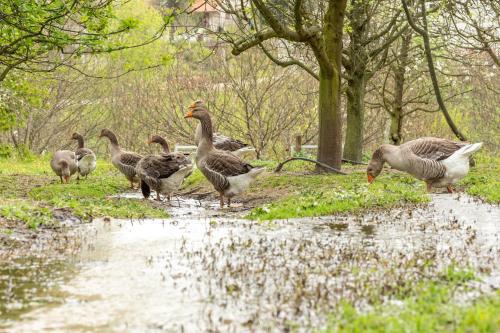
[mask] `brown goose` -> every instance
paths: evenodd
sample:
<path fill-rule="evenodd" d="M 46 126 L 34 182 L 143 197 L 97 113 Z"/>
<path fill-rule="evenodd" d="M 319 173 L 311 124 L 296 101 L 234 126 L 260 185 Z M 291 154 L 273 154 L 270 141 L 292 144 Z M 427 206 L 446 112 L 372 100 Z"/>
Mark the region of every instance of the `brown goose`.
<path fill-rule="evenodd" d="M 242 158 L 245 154 L 250 153 L 256 151 L 252 148 L 249 145 L 239 140 L 225 136 L 221 134 L 217 133 L 213 133 L 213 144 L 216 149 L 232 152 L 234 154 Z M 195 132 L 195 143 L 198 147 L 200 141 L 202 137 L 202 128 L 201 123 L 197 125 Z M 190 105 L 190 109 L 193 109 L 197 107 L 202 107 L 206 108 L 204 101 L 199 100 Z"/>
<path fill-rule="evenodd" d="M 94 153 L 91 149 L 84 147 L 84 141 L 83 136 L 75 132 L 70 139 L 77 140 L 78 144 L 78 148 L 75 152 L 78 163 L 78 180 L 80 175 L 86 178 L 89 174 L 95 170 L 96 166 L 96 157 Z"/>
<path fill-rule="evenodd" d="M 50 163 L 52 169 L 60 178 L 62 184 L 64 182 L 69 183 L 70 178 L 77 170 L 77 162 L 75 153 L 71 151 L 67 150 L 60 150 L 55 152 L 52 159 Z"/>
<path fill-rule="evenodd" d="M 152 189 L 157 192 L 157 200 L 161 202 L 160 194 L 165 194 L 170 201 L 171 194 L 177 190 L 188 173 L 193 169 L 190 160 L 182 153 L 166 153 L 159 155 L 149 155 L 141 159 L 137 164 L 135 169 L 137 174 L 141 180 L 141 190 L 145 198 L 148 198 Z"/>
<path fill-rule="evenodd" d="M 140 183 L 140 178 L 136 174 L 135 168 L 137 163 L 144 157 L 138 153 L 122 150 L 118 143 L 117 137 L 111 130 L 107 129 L 103 129 L 101 132 L 100 137 L 106 137 L 110 140 L 111 160 L 112 164 L 123 174 L 124 174 L 131 184 L 131 188 L 134 189 L 134 182 Z"/>
<path fill-rule="evenodd" d="M 368 182 L 371 183 L 380 173 L 385 162 L 395 169 L 406 172 L 418 179 L 424 180 L 427 185 L 427 190 L 430 191 L 432 187 L 447 187 L 449 193 L 454 192 L 450 186 L 467 175 L 469 168 L 469 159 L 472 154 L 481 148 L 482 143 L 470 144 L 462 142 L 455 142 L 450 140 L 430 137 L 424 137 L 406 143 L 399 146 L 385 144 L 379 147 L 373 154 L 372 158 L 369 163 L 367 169 Z"/>
<path fill-rule="evenodd" d="M 245 191 L 256 177 L 266 169 L 264 168 L 255 168 L 238 157 L 229 152 L 221 150 L 215 148 L 213 142 L 213 133 L 211 119 L 207 110 L 202 105 L 194 108 L 190 108 L 184 118 L 194 118 L 200 120 L 202 131 L 202 136 L 197 149 L 196 161 L 196 165 L 204 175 L 213 185 L 215 189 L 220 195 L 220 206 L 224 207 L 224 196 L 228 198 L 227 205 L 230 206 L 230 198 Z"/>
<path fill-rule="evenodd" d="M 170 151 L 169 146 L 166 140 L 162 137 L 158 135 L 152 135 L 149 140 L 148 143 L 149 144 L 156 143 L 162 146 L 163 152 L 168 154 Z"/>

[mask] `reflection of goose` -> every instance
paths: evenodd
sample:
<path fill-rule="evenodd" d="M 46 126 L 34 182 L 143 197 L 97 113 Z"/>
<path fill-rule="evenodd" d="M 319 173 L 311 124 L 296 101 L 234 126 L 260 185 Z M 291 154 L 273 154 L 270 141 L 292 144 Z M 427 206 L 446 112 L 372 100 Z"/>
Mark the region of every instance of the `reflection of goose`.
<path fill-rule="evenodd" d="M 172 193 L 176 191 L 180 186 L 183 180 L 192 169 L 191 161 L 182 153 L 168 153 L 170 154 L 153 155 L 149 155 L 140 160 L 137 164 L 136 171 L 141 180 L 141 189 L 145 198 L 148 198 L 152 189 L 157 192 L 157 200 L 160 201 L 160 193 L 166 195 L 169 201 Z"/>
<path fill-rule="evenodd" d="M 228 151 L 240 157 L 242 157 L 248 153 L 256 152 L 254 151 L 256 150 L 252 148 L 247 144 L 239 140 L 232 138 L 226 136 L 218 133 L 213 133 L 213 144 L 215 148 L 221 150 Z M 202 137 L 202 128 L 201 123 L 197 125 L 195 132 L 195 143 L 198 147 L 200 141 Z M 205 103 L 200 100 L 193 103 L 193 104 L 189 107 L 193 109 L 197 107 L 205 107 Z"/>
<path fill-rule="evenodd" d="M 170 151 L 169 146 L 166 140 L 162 137 L 158 135 L 152 135 L 148 142 L 150 144 L 155 143 L 159 144 L 162 148 L 164 153 L 169 153 Z"/>
<path fill-rule="evenodd" d="M 78 141 L 78 148 L 75 152 L 78 163 L 78 174 L 79 172 L 78 179 L 80 175 L 86 177 L 95 170 L 96 166 L 96 157 L 94 153 L 91 149 L 84 147 L 84 141 L 83 136 L 75 132 L 71 138 Z"/>
<path fill-rule="evenodd" d="M 111 130 L 107 129 L 103 129 L 101 132 L 100 137 L 106 137 L 110 140 L 111 160 L 112 164 L 130 181 L 132 190 L 134 188 L 133 184 L 140 181 L 136 174 L 135 167 L 139 161 L 143 156 L 134 152 L 130 152 L 122 150 L 118 143 L 116 136 Z"/>
<path fill-rule="evenodd" d="M 371 183 L 380 173 L 385 162 L 395 169 L 406 172 L 419 179 L 424 180 L 427 184 L 427 190 L 430 191 L 432 186 L 439 187 L 446 187 L 451 194 L 452 190 L 451 185 L 455 183 L 467 175 L 469 168 L 469 159 L 471 155 L 481 148 L 482 143 L 470 144 L 437 138 L 426 137 L 407 142 L 399 146 L 385 144 L 379 147 L 374 153 L 368 165 L 367 171 L 368 181 Z"/>
<path fill-rule="evenodd" d="M 220 195 L 220 206 L 223 207 L 224 203 L 224 196 L 228 197 L 228 207 L 230 204 L 230 198 L 245 191 L 256 177 L 266 169 L 262 168 L 255 168 L 229 152 L 214 148 L 211 118 L 207 110 L 202 105 L 189 110 L 184 118 L 195 118 L 200 120 L 202 131 L 202 136 L 197 149 L 196 162 L 197 166 L 204 175 L 213 185 Z"/>
<path fill-rule="evenodd" d="M 60 150 L 55 152 L 53 157 L 50 163 L 52 169 L 60 178 L 62 184 L 64 182 L 69 183 L 70 178 L 77 170 L 77 162 L 75 153 L 71 151 L 67 150 Z"/>

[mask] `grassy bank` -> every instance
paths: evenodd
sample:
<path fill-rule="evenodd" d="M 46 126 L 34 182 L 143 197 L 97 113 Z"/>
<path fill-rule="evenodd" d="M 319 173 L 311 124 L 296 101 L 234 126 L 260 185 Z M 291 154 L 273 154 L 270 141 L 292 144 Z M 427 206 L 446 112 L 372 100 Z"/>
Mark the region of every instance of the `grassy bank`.
<path fill-rule="evenodd" d="M 476 158 L 476 167 L 472 168 L 467 176 L 458 184 L 466 189 L 464 190 L 469 194 L 482 199 L 486 201 L 486 202 L 500 204 L 500 158 L 490 157 L 478 155 Z"/>
<path fill-rule="evenodd" d="M 361 312 L 349 305 L 344 305 L 337 314 L 331 317 L 328 328 L 324 333 L 345 332 L 397 333 L 401 332 L 416 333 L 439 332 L 500 332 L 500 290 L 493 294 L 481 297 L 465 305 L 458 304 L 454 297 L 462 281 L 443 281 L 427 283 L 422 283 L 397 304 L 387 304 L 376 306 L 369 312 Z"/>
<path fill-rule="evenodd" d="M 419 204 L 428 202 L 430 199 L 426 191 L 424 182 L 415 179 L 407 174 L 386 168 L 374 183 L 368 185 L 364 166 L 345 166 L 344 170 L 348 172 L 348 176 L 329 174 L 313 174 L 313 164 L 298 161 L 287 165 L 284 172 L 278 173 L 271 172 L 276 166 L 275 162 L 259 162 L 253 164 L 267 167 L 270 171 L 257 179 L 243 199 L 264 198 L 246 217 L 250 219 L 266 220 L 329 215 L 343 213 L 355 213 L 365 211 L 369 209 L 384 209 L 407 204 Z M 470 174 L 458 185 L 458 190 L 463 191 L 492 203 L 500 203 L 500 191 L 498 159 L 488 158 L 482 158 L 477 161 L 477 166 L 471 170 Z M 214 190 L 197 170 L 188 180 L 184 186 L 188 190 L 199 186 L 207 191 Z M 444 189 L 435 189 L 436 192 Z"/>
<path fill-rule="evenodd" d="M 0 190 L 2 194 L 0 198 L 0 216 L 7 220 L 24 222 L 31 227 L 54 222 L 54 209 L 64 209 L 77 216 L 86 219 L 93 217 L 137 218 L 146 217 L 167 217 L 168 215 L 163 209 L 155 207 L 153 203 L 134 199 L 110 198 L 112 195 L 126 191 L 129 187 L 128 181 L 111 166 L 107 161 L 99 160 L 97 170 L 86 179 L 77 182 L 74 176 L 69 184 L 60 184 L 59 178 L 54 175 L 50 167 L 48 158 L 36 158 L 31 160 L 0 160 Z"/>
<path fill-rule="evenodd" d="M 245 216 L 250 219 L 267 220 L 361 212 L 370 209 L 383 209 L 408 204 L 418 204 L 430 201 L 423 183 L 402 173 L 386 169 L 371 186 L 367 183 L 364 167 L 345 166 L 344 170 L 350 175 L 313 174 L 313 165 L 305 162 L 293 162 L 285 167 L 286 171 L 279 173 L 268 172 L 258 179 L 247 193 L 239 198 L 246 207 L 255 207 Z M 108 216 L 118 218 L 167 217 L 167 213 L 152 202 L 133 199 L 117 199 L 109 196 L 128 190 L 128 182 L 106 161 L 100 160 L 96 171 L 86 180 L 77 181 L 73 178 L 71 184 L 61 184 L 50 168 L 48 158 L 37 157 L 30 160 L 0 160 L 0 217 L 11 221 L 20 220 L 33 227 L 53 221 L 53 208 L 67 209 L 73 214 L 83 218 Z M 459 185 L 459 189 L 492 203 L 500 203 L 499 158 L 478 157 L 477 165 Z M 203 191 L 213 191 L 212 187 L 198 170 L 184 182 L 184 190 L 199 188 Z M 276 162 L 257 162 L 256 165 L 266 166 L 270 172 L 276 166 Z"/>

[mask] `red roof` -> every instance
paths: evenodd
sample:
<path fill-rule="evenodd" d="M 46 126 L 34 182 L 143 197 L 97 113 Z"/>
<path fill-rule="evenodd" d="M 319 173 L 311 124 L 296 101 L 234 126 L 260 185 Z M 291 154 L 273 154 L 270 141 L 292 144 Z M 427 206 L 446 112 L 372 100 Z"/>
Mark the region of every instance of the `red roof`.
<path fill-rule="evenodd" d="M 208 0 L 196 0 L 190 9 L 190 12 L 216 12 L 216 4 L 214 3 L 210 3 L 210 1 Z"/>

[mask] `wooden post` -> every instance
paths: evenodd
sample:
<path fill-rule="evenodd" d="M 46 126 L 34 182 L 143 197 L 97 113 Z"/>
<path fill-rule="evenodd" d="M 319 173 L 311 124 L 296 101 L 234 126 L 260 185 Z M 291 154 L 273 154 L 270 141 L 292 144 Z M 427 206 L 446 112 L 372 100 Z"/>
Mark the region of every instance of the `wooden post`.
<path fill-rule="evenodd" d="M 299 133 L 299 135 L 296 135 L 295 140 L 295 146 L 294 153 L 298 153 L 301 152 L 302 146 L 302 137 Z"/>

